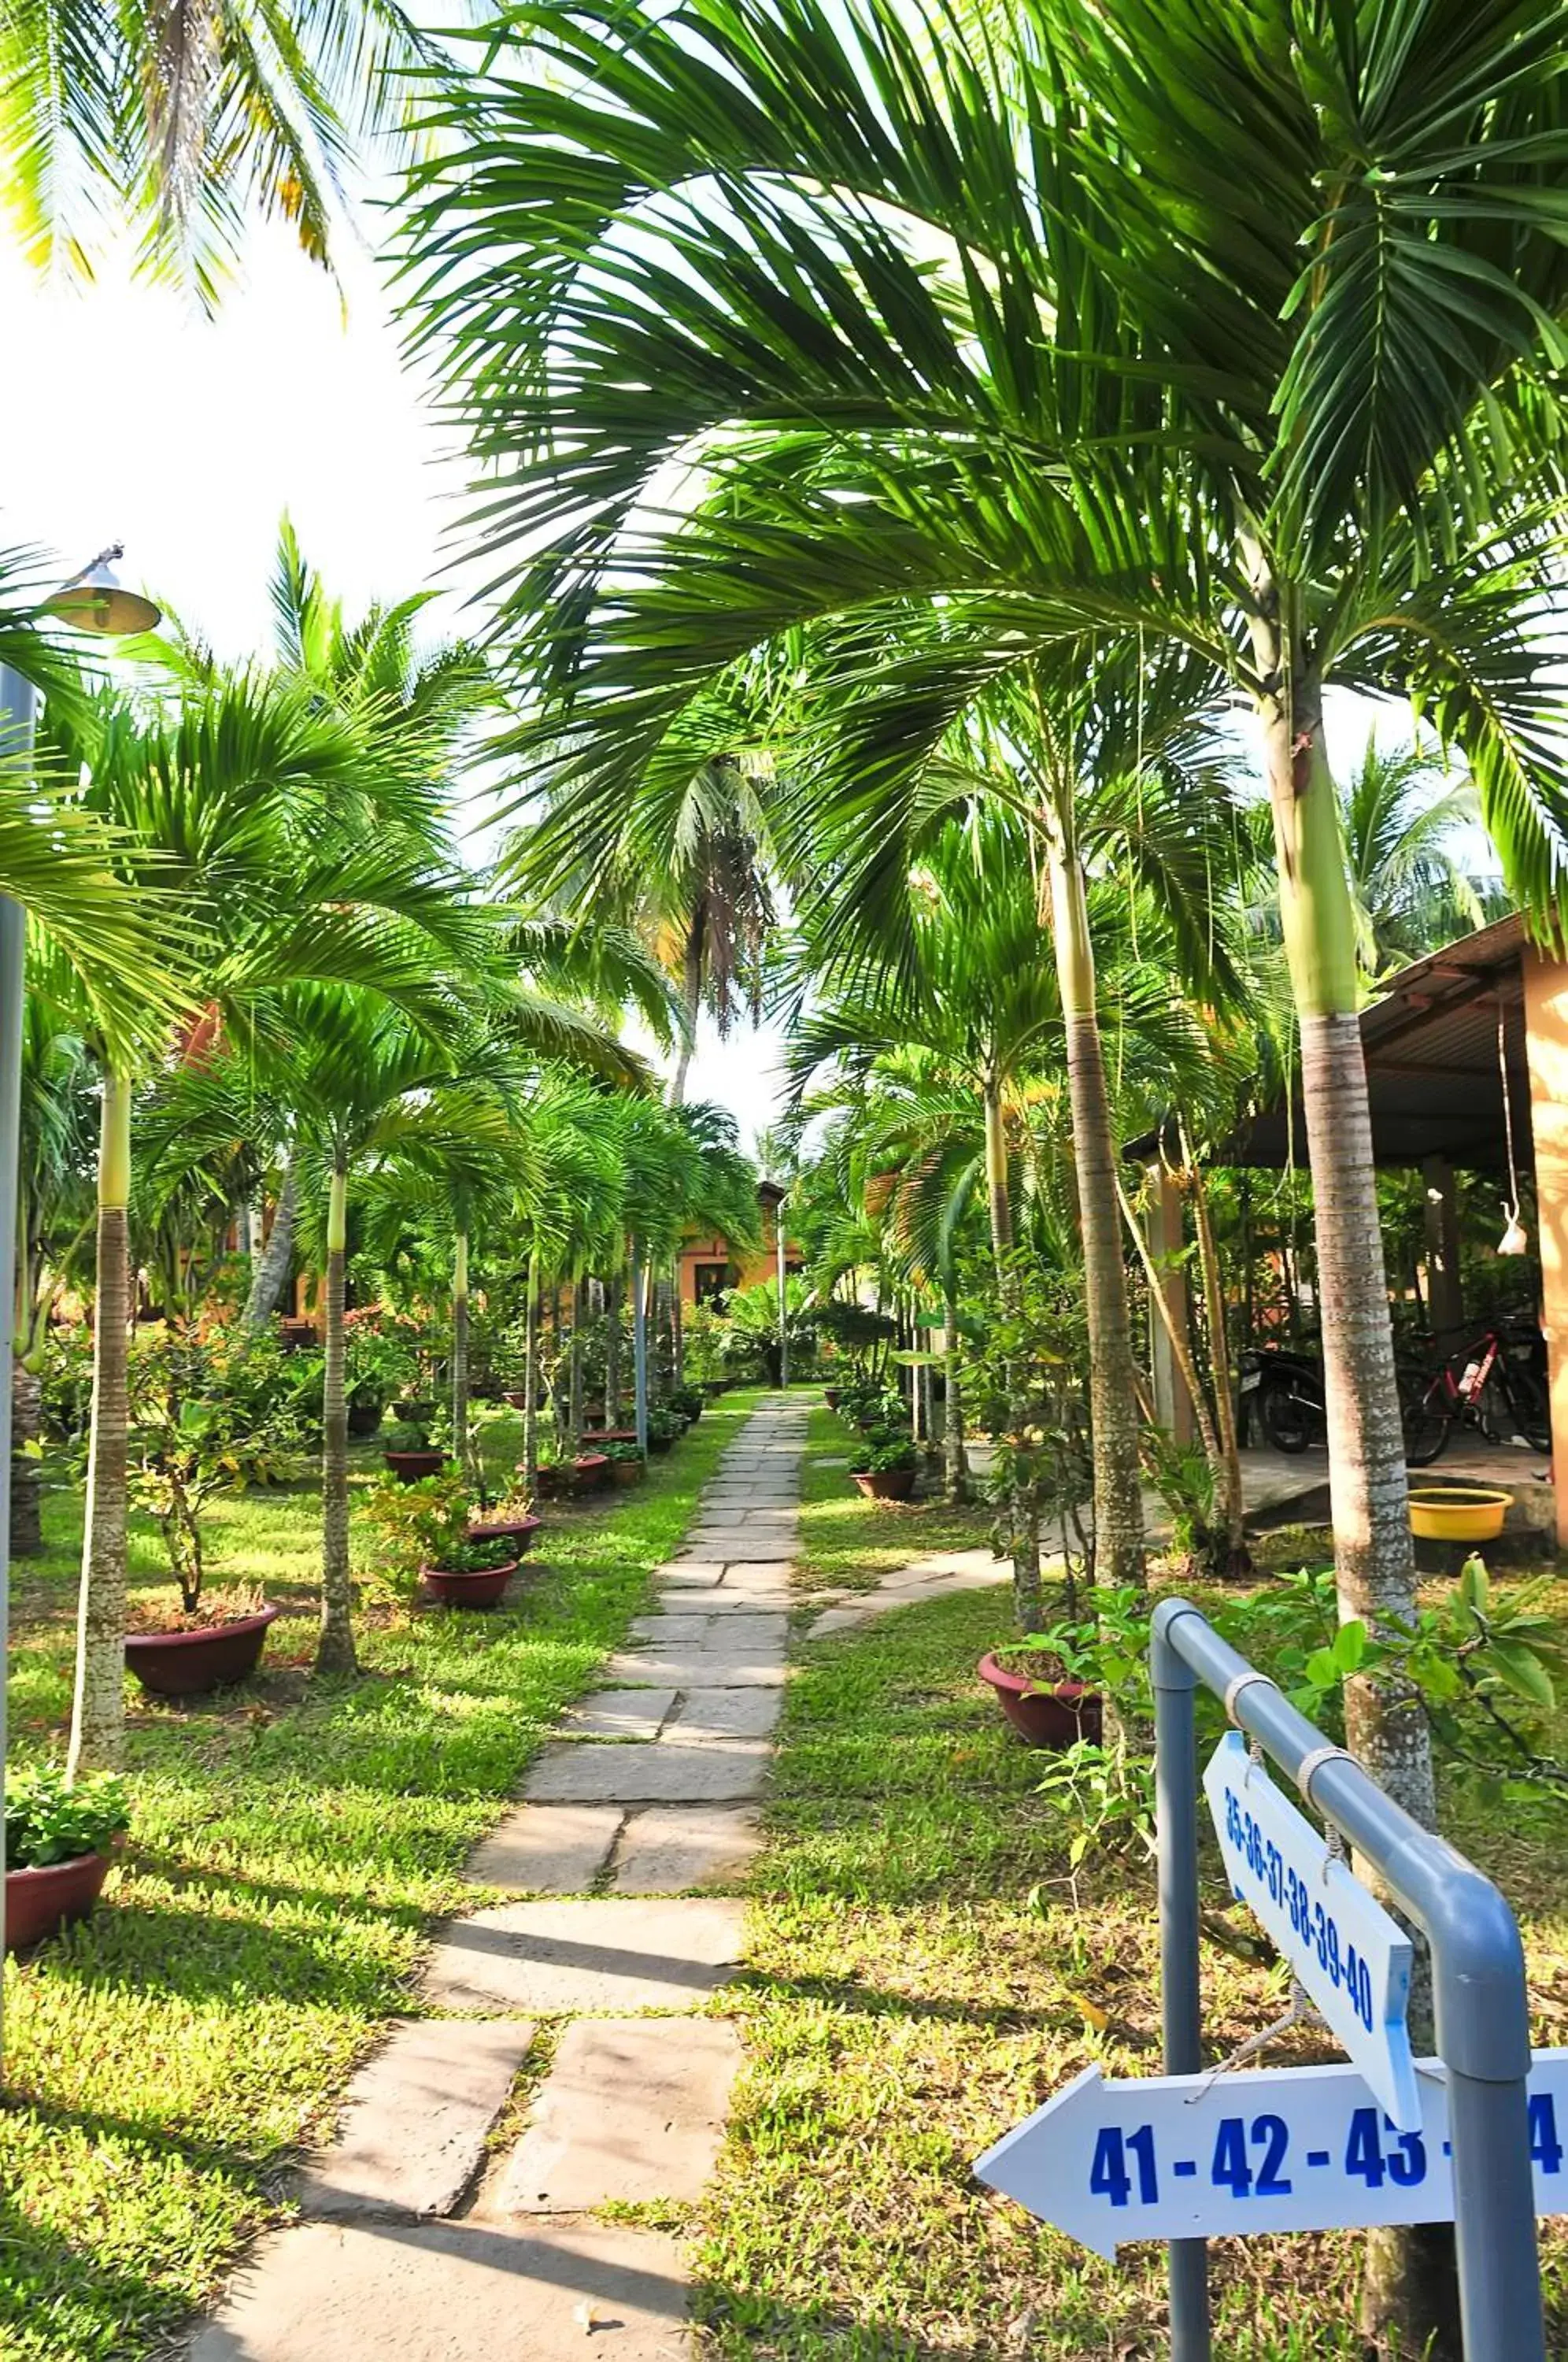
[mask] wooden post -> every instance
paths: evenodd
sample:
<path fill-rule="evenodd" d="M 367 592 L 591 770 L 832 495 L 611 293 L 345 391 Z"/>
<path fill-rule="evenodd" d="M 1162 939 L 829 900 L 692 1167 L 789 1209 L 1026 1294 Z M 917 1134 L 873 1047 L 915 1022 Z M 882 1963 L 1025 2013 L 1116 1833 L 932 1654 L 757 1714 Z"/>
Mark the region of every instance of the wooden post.
<path fill-rule="evenodd" d="M 1188 1290 L 1185 1269 L 1174 1264 L 1184 1247 L 1182 1198 L 1174 1176 L 1161 1164 L 1150 1168 L 1149 1225 L 1151 1252 L 1161 1273 L 1161 1288 L 1175 1324 L 1184 1335 L 1189 1334 Z M 1152 1308 L 1150 1316 L 1152 1394 L 1157 1420 L 1181 1444 L 1191 1442 L 1194 1432 L 1193 1407 L 1163 1321 Z"/>
<path fill-rule="evenodd" d="M 1568 1548 L 1568 965 L 1527 947 L 1522 954 L 1527 1045 L 1530 1087 L 1542 1287 L 1542 1323 L 1548 1342 L 1557 1541 Z"/>
<path fill-rule="evenodd" d="M 1461 1285 L 1456 1195 L 1452 1167 L 1445 1157 L 1434 1155 L 1423 1160 L 1422 1174 L 1425 1186 L 1425 1237 L 1430 1305 L 1433 1329 L 1439 1332 L 1462 1329 L 1464 1315 Z"/>

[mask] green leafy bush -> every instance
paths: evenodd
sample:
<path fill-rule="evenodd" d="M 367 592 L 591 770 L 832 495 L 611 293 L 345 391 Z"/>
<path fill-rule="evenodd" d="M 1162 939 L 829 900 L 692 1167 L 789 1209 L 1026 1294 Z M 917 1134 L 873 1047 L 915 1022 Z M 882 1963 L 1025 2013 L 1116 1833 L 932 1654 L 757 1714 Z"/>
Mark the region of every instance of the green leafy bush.
<path fill-rule="evenodd" d="M 123 1782 L 110 1774 L 89 1774 L 68 1785 L 63 1766 L 46 1762 L 9 1768 L 6 1779 L 5 1856 L 7 1869 L 43 1868 L 102 1850 L 129 1825 L 128 1796 Z"/>
<path fill-rule="evenodd" d="M 149 1337 L 131 1357 L 129 1371 L 131 1433 L 131 1498 L 156 1520 L 187 1618 L 198 1616 L 205 1574 L 204 1515 L 214 1497 L 244 1491 L 251 1485 L 289 1481 L 302 1473 L 300 1424 L 286 1402 L 275 1400 L 259 1411 L 228 1383 L 235 1356 L 227 1339 L 171 1330 Z"/>
<path fill-rule="evenodd" d="M 867 1446 L 856 1458 L 853 1473 L 877 1474 L 915 1470 L 918 1464 L 918 1456 L 913 1440 L 908 1434 L 882 1429 L 868 1437 Z"/>
<path fill-rule="evenodd" d="M 451 1573 L 476 1573 L 506 1563 L 515 1555 L 514 1546 L 504 1537 L 469 1538 L 470 1510 L 467 1482 L 455 1471 L 426 1477 L 406 1486 L 391 1480 L 377 1485 L 367 1497 L 361 1513 L 366 1522 L 381 1539 L 384 1571 L 412 1585 L 425 1566 Z"/>

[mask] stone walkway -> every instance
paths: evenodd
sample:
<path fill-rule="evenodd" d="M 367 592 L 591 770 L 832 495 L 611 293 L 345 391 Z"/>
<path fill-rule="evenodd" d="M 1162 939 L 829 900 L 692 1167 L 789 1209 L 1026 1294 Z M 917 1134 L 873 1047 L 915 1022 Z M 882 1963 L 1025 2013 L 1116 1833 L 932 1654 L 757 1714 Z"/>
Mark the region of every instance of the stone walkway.
<path fill-rule="evenodd" d="M 773 1400 L 756 1412 L 724 1456 L 679 1555 L 660 1570 L 657 1604 L 531 1768 L 520 1801 L 469 1862 L 473 1886 L 509 1894 L 438 1929 L 425 1974 L 425 1998 L 441 2015 L 402 2023 L 351 2085 L 337 2142 L 301 2179 L 301 2224 L 264 2240 L 224 2309 L 188 2348 L 190 2362 L 546 2362 L 603 2353 L 613 2362 L 678 2362 L 687 2352 L 685 2273 L 677 2242 L 659 2233 L 595 2219 L 605 2205 L 695 2202 L 715 2163 L 741 2051 L 735 2026 L 704 2009 L 742 1960 L 744 1904 L 701 1889 L 732 1885 L 760 1841 L 756 1816 L 781 1701 L 805 1405 Z M 521 2128 L 506 2135 L 513 2083 L 532 2054 L 548 2058 Z"/>

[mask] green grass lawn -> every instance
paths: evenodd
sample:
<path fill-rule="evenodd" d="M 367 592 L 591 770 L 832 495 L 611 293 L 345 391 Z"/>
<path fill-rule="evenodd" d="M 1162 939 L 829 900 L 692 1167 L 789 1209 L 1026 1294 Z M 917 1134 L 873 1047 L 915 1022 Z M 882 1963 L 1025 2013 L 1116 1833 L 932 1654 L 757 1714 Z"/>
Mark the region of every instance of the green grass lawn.
<path fill-rule="evenodd" d="M 381 2020 L 414 2005 L 414 1976 L 431 1918 L 474 1899 L 458 1872 L 561 1708 L 586 1687 L 647 1595 L 650 1571 L 680 1540 L 701 1485 L 757 1396 L 724 1396 L 639 1488 L 589 1509 L 547 1505 L 547 1528 L 508 1605 L 491 1616 L 373 1605 L 360 1615 L 362 1680 L 328 1685 L 311 1679 L 320 1504 L 314 1486 L 228 1501 L 215 1517 L 214 1584 L 258 1581 L 291 1611 L 271 1630 L 263 1672 L 218 1702 L 179 1708 L 135 1704 L 129 1749 L 137 1812 L 127 1852 L 94 1919 L 5 1976 L 6 2108 L 0 2112 L 0 2353 L 22 2362 L 132 2362 L 213 2290 L 246 2238 L 280 2213 L 290 2159 L 328 2119 L 356 2059 Z M 59 1744 L 68 1709 L 81 1500 L 60 1491 L 48 1497 L 49 1557 L 19 1572 L 9 1698 L 18 1754 Z M 489 1419 L 484 1440 L 497 1465 L 517 1456 L 517 1421 L 502 1413 Z M 133 1581 L 156 1581 L 159 1556 L 150 1529 L 133 1537 Z M 370 1446 L 355 1451 L 356 1486 L 369 1485 L 380 1462 Z"/>
<path fill-rule="evenodd" d="M 972 1668 L 1007 1628 L 1008 1591 L 1001 1586 L 902 1611 L 808 1649 L 788 1695 L 767 1849 L 754 1871 L 746 2066 L 719 2180 L 701 2212 L 697 2304 L 712 2355 L 729 2362 L 892 2362 L 905 2356 L 1019 2357 L 1019 2362 L 1146 2362 L 1166 2353 L 1163 2251 L 1137 2246 L 1109 2266 L 973 2183 L 970 2160 L 1090 2060 L 1119 2075 L 1159 2071 L 1155 1904 L 1151 1868 L 1131 1857 L 1066 1870 L 1066 1829 L 1033 1790 L 1040 1761 L 1010 1737 Z M 1216 2353 L 1230 2362 L 1347 2362 L 1361 2350 L 1351 2330 L 1355 2241 L 1333 2235 L 1218 2245 Z M 985 1514 L 883 1507 L 854 1496 L 844 1469 L 819 1465 L 846 1451 L 843 1426 L 824 1411 L 812 1419 L 801 1549 L 810 1582 L 862 1582 L 931 1548 L 983 1539 Z M 1526 1918 L 1540 2040 L 1562 2040 L 1568 1961 L 1561 1886 L 1564 1815 L 1552 1806 L 1529 1827 L 1488 1830 L 1453 1819 L 1453 1834 L 1503 1881 Z M 1281 1977 L 1210 1942 L 1205 1948 L 1206 2029 L 1227 2048 L 1279 2013 Z M 1554 2354 L 1568 2355 L 1562 2238 L 1548 2227 Z M 1275 2064 L 1332 2055 L 1300 2036 L 1273 2055 Z M 1214 1857 L 1206 1905 L 1226 1907 Z"/>

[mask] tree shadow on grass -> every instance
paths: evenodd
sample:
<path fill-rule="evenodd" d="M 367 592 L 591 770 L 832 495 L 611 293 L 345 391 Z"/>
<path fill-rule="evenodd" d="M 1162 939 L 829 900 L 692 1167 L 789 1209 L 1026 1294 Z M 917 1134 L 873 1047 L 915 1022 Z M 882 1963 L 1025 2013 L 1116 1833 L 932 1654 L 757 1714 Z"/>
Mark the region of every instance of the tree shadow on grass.
<path fill-rule="evenodd" d="M 153 2350 L 190 2312 L 190 2291 L 125 2262 L 111 2262 L 87 2246 L 37 2222 L 8 2198 L 0 2197 L 0 2354 L 51 2354 L 72 2362 L 128 2362 Z"/>

